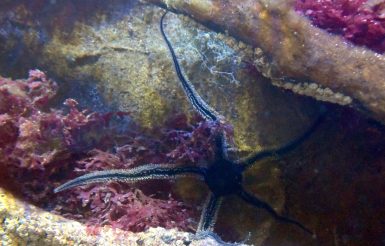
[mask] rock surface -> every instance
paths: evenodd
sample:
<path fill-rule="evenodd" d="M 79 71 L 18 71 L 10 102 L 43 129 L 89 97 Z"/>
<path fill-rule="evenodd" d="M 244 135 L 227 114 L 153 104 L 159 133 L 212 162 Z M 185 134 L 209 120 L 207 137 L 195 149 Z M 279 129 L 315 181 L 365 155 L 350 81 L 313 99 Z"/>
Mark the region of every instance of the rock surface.
<path fill-rule="evenodd" d="M 84 97 L 92 97 L 90 89 L 96 86 L 101 92 L 102 99 L 110 105 L 118 105 L 120 110 L 129 111 L 136 121 L 145 126 L 151 126 L 162 123 L 171 113 L 192 111 L 176 79 L 168 52 L 158 29 L 159 21 L 162 11 L 155 7 L 137 4 L 134 0 L 127 3 L 116 1 L 105 9 L 105 4 L 97 1 L 91 6 L 70 1 L 66 3 L 45 4 L 46 11 L 55 21 L 37 16 L 41 12 L 20 1 L 3 8 L 0 15 L 6 24 L 0 39 L 2 44 L 0 48 L 0 72 L 5 75 L 22 77 L 33 66 L 46 70 L 49 76 L 54 76 L 58 82 L 65 81 L 61 86 L 63 97 L 80 97 L 84 102 Z M 173 43 L 187 75 L 208 103 L 234 124 L 237 146 L 243 151 L 252 151 L 269 146 L 274 146 L 289 140 L 298 135 L 312 120 L 316 114 L 309 100 L 294 97 L 270 86 L 269 81 L 255 73 L 249 65 L 253 60 L 253 51 L 244 47 L 242 53 L 234 47 L 238 45 L 233 40 L 230 46 L 220 39 L 221 36 L 187 20 L 181 20 L 171 13 L 166 21 L 167 26 L 166 31 Z M 87 12 L 91 16 L 83 16 L 81 11 Z M 73 9 L 69 19 L 68 9 Z M 290 128 L 280 124 L 284 122 Z"/>

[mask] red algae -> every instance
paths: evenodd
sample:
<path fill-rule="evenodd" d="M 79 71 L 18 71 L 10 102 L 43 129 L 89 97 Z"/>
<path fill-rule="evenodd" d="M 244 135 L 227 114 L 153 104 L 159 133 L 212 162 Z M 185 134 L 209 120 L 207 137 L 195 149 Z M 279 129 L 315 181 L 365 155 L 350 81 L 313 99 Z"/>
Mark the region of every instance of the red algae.
<path fill-rule="evenodd" d="M 316 1 L 312 0 L 297 0 L 295 8 L 306 16 L 310 18 L 313 24 L 332 33 L 342 35 L 348 40 L 357 45 L 366 46 L 374 51 L 382 54 L 385 50 L 385 1 L 357 0 L 320 0 Z"/>
<path fill-rule="evenodd" d="M 176 200 L 169 190 L 169 183 L 165 181 L 157 183 L 157 195 L 149 183 L 135 186 L 119 183 L 81 187 L 57 194 L 53 194 L 53 189 L 67 180 L 91 171 L 122 168 L 129 168 L 150 163 L 190 164 L 199 163 L 212 157 L 213 153 L 213 134 L 224 127 L 228 132 L 230 127 L 204 121 L 198 117 L 189 121 L 185 115 L 178 115 L 168 121 L 164 126 L 154 129 L 141 129 L 133 123 L 121 132 L 121 124 L 128 116 L 125 112 L 107 113 L 103 114 L 79 109 L 78 103 L 72 99 L 66 99 L 67 110 L 54 109 L 50 106 L 50 102 L 57 92 L 58 85 L 39 70 L 31 70 L 27 80 L 13 80 L 0 77 L 0 149 L 1 185 L 11 190 L 27 201 L 70 219 L 74 219 L 92 226 L 110 225 L 117 228 L 137 232 L 145 230 L 150 227 L 177 228 L 186 231 L 192 231 L 195 226 L 193 219 L 196 211 L 182 202 Z"/>

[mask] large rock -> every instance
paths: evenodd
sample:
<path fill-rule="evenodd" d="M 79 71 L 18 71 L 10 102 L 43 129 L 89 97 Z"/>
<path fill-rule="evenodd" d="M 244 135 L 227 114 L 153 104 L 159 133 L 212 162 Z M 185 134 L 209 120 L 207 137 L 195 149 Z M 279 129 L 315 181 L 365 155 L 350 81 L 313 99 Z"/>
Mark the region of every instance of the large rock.
<path fill-rule="evenodd" d="M 61 96 L 57 100 L 67 97 L 76 97 L 82 104 L 99 109 L 99 105 L 130 112 L 137 123 L 145 127 L 152 127 L 160 125 L 174 113 L 181 112 L 191 115 L 193 111 L 180 87 L 173 69 L 170 56 L 158 29 L 160 17 L 164 11 L 154 6 L 138 4 L 134 1 L 112 1 L 108 5 L 103 1 L 38 1 L 32 4 L 28 1 L 12 1 L 1 4 L 0 18 L 4 24 L 0 33 L 0 73 L 10 76 L 19 76 L 26 73 L 27 68 L 36 67 L 45 70 L 59 82 L 61 87 Z M 281 91 L 271 85 L 270 81 L 260 75 L 252 66 L 255 54 L 253 49 L 173 14 L 169 14 L 166 20 L 166 32 L 170 37 L 187 77 L 192 81 L 203 98 L 233 124 L 235 129 L 235 144 L 241 156 L 272 147 L 277 147 L 293 139 L 307 129 L 318 113 L 318 107 L 314 101 Z M 265 214 L 260 214 L 256 208 L 249 207 L 234 198 L 229 198 L 220 213 L 217 225 L 218 231 L 226 233 L 228 239 L 243 239 L 251 232 L 250 243 L 261 244 L 270 234 L 270 230 L 273 220 Z M 245 180 L 247 187 L 271 203 L 276 210 L 281 212 L 284 207 L 286 198 L 277 163 L 265 162 L 251 170 Z M 184 197 L 188 197 L 190 189 L 197 190 L 197 184 L 188 182 L 174 188 Z M 101 98 L 102 104 L 95 97 L 96 91 Z"/>

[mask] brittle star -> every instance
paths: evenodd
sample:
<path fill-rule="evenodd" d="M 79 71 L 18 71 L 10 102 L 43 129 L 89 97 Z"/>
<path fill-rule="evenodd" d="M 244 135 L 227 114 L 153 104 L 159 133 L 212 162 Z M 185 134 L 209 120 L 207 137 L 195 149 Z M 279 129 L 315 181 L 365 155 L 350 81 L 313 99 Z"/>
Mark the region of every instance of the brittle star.
<path fill-rule="evenodd" d="M 113 181 L 132 183 L 143 180 L 158 179 L 172 179 L 187 176 L 194 176 L 204 180 L 210 191 L 203 208 L 197 229 L 197 233 L 204 232 L 212 232 L 223 197 L 230 195 L 235 195 L 247 203 L 264 210 L 270 214 L 275 220 L 294 225 L 311 234 L 313 233 L 299 222 L 284 216 L 280 215 L 266 202 L 245 190 L 242 185 L 244 171 L 261 159 L 278 157 L 297 147 L 300 144 L 314 131 L 321 121 L 321 116 L 301 136 L 294 140 L 279 148 L 261 151 L 243 160 L 231 160 L 228 156 L 228 146 L 226 140 L 226 135 L 223 131 L 215 137 L 217 148 L 214 160 L 205 167 L 197 166 L 178 166 L 167 164 L 147 164 L 136 168 L 98 171 L 83 175 L 67 182 L 56 188 L 54 192 L 60 192 L 75 187 L 93 183 L 101 183 Z M 224 118 L 208 105 L 199 95 L 191 82 L 187 80 L 183 74 L 175 53 L 170 42 L 165 33 L 163 23 L 167 12 L 161 17 L 160 24 L 160 30 L 170 52 L 176 73 L 181 83 L 181 85 L 188 99 L 196 111 L 207 120 L 220 123 Z"/>

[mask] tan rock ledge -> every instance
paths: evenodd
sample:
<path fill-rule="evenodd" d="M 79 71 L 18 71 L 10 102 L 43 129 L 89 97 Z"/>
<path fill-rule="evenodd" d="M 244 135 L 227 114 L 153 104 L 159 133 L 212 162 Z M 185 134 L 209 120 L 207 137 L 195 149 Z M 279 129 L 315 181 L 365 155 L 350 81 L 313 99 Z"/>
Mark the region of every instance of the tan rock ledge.
<path fill-rule="evenodd" d="M 313 26 L 309 20 L 295 12 L 292 7 L 294 0 L 258 0 L 228 1 L 218 0 L 196 1 L 174 0 L 145 0 L 178 13 L 182 13 L 207 26 L 221 30 L 254 47 L 259 47 L 264 53 L 266 63 L 258 64 L 261 72 L 268 77 L 275 79 L 286 77 L 301 81 L 313 82 L 336 93 L 335 98 L 329 101 L 335 102 L 341 99 L 345 103 L 352 102 L 357 107 L 369 112 L 374 117 L 385 123 L 385 57 L 370 50 L 350 44 L 340 37 L 329 34 L 325 31 Z M 317 92 L 314 97 L 319 99 L 321 93 Z M 282 85 L 288 89 L 294 86 Z"/>

